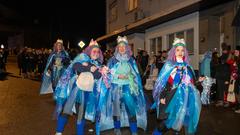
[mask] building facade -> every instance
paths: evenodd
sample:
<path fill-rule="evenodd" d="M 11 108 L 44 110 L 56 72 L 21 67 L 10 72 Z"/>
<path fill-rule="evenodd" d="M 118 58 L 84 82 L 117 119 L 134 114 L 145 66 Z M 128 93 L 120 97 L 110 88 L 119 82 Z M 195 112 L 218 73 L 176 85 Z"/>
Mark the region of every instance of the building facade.
<path fill-rule="evenodd" d="M 216 50 L 221 52 L 221 43 L 225 42 L 234 49 L 239 42 L 239 38 L 237 38 L 238 32 L 237 28 L 231 25 L 238 11 L 238 0 L 220 0 L 216 1 L 200 0 L 106 0 L 106 14 L 107 18 L 106 23 L 106 35 L 98 38 L 97 40 L 106 44 L 110 48 L 115 46 L 115 40 L 117 35 L 126 35 L 128 38 L 133 51 L 136 56 L 138 49 L 144 49 L 150 54 L 156 54 L 160 51 L 170 49 L 175 37 L 184 38 L 187 44 L 187 48 L 190 54 L 191 63 L 196 70 L 198 69 L 199 61 L 204 53 L 209 50 Z"/>

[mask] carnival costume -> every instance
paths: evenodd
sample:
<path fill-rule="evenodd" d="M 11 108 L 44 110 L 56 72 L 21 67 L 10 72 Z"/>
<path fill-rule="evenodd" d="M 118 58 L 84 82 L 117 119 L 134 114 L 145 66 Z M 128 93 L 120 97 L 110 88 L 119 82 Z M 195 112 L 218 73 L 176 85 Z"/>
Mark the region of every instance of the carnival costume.
<path fill-rule="evenodd" d="M 189 66 L 188 55 L 185 45 L 185 40 L 176 38 L 174 41 L 172 49 L 169 51 L 167 60 L 160 72 L 157 80 L 155 84 L 153 93 L 153 97 L 157 106 L 157 116 L 158 124 L 153 134 L 156 135 L 160 135 L 165 132 L 169 129 L 173 129 L 177 134 L 181 129 L 183 125 L 186 128 L 188 133 L 195 133 L 196 131 L 200 115 L 201 108 L 201 104 L 199 92 L 194 85 L 195 79 L 194 75 L 194 71 L 190 65 Z M 178 46 L 182 46 L 184 49 L 184 54 L 183 59 L 177 60 L 175 51 Z M 165 103 L 160 102 L 163 99 L 165 99 Z"/>
<path fill-rule="evenodd" d="M 73 115 L 71 114 L 76 113 L 77 117 L 77 135 L 84 135 L 84 128 L 86 119 L 92 121 L 92 122 L 96 120 L 98 116 L 97 109 L 98 104 L 99 90 L 97 86 L 100 76 L 101 78 L 100 68 L 103 58 L 101 51 L 98 46 L 97 42 L 92 40 L 87 48 L 73 60 L 73 61 L 62 76 L 56 88 L 55 98 L 57 102 L 56 112 L 55 112 L 58 118 L 57 125 L 56 134 L 62 134 L 63 131 L 68 119 L 68 115 Z M 91 59 L 91 53 L 99 53 L 99 57 L 95 60 Z M 94 72 L 90 71 L 93 66 L 97 68 Z M 97 124 L 96 128 L 97 132 L 101 128 Z M 98 48 L 98 52 L 93 52 L 94 48 Z"/>
<path fill-rule="evenodd" d="M 203 75 L 205 79 L 203 80 L 201 84 L 202 84 L 203 90 L 201 94 L 201 101 L 203 105 L 208 105 L 210 104 L 210 100 L 211 88 L 212 84 L 216 82 L 213 80 L 215 79 L 211 78 L 210 62 L 211 64 L 212 53 L 213 52 L 209 51 L 207 52 L 206 52 L 202 61 L 201 60 L 200 69 L 200 74 L 202 77 Z"/>
<path fill-rule="evenodd" d="M 70 58 L 68 54 L 63 48 L 63 41 L 59 39 L 55 43 L 53 52 L 49 55 L 45 69 L 43 74 L 42 83 L 40 91 L 40 94 L 46 94 L 54 92 L 59 79 L 68 66 L 70 62 Z M 61 51 L 57 51 L 57 45 L 60 44 L 62 49 Z"/>
<path fill-rule="evenodd" d="M 110 80 L 110 88 L 107 90 L 102 89 L 103 94 L 99 94 L 103 97 L 99 98 L 106 101 L 100 103 L 102 107 L 101 112 L 101 130 L 104 130 L 114 128 L 115 134 L 119 135 L 121 134 L 120 127 L 126 127 L 130 126 L 130 131 L 131 129 L 132 134 L 137 134 L 137 126 L 145 130 L 147 125 L 146 110 L 146 105 L 143 92 L 141 80 L 135 60 L 131 57 L 132 53 L 130 47 L 128 46 L 128 42 L 126 37 L 121 37 L 119 36 L 117 40 L 118 45 L 115 50 L 114 56 L 108 61 L 108 67 L 111 73 Z M 125 48 L 124 54 L 120 54 L 119 47 L 121 46 Z M 120 78 L 121 75 L 126 78 Z"/>

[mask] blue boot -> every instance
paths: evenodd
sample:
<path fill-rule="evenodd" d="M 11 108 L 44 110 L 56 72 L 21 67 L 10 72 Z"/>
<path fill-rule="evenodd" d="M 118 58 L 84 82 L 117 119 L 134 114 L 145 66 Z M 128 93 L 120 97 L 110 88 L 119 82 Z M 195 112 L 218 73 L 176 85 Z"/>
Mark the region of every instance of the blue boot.
<path fill-rule="evenodd" d="M 81 122 L 77 122 L 77 135 L 84 135 L 84 130 L 85 122 L 87 121 L 84 120 L 79 121 Z"/>
<path fill-rule="evenodd" d="M 97 121 L 95 124 L 96 135 L 100 135 L 100 125 Z"/>
<path fill-rule="evenodd" d="M 120 121 L 114 121 L 114 131 L 115 135 L 121 135 L 121 133 L 120 129 L 121 125 Z"/>
<path fill-rule="evenodd" d="M 120 121 L 114 121 L 114 128 L 116 129 L 120 129 L 121 124 Z"/>
<path fill-rule="evenodd" d="M 66 124 L 68 119 L 67 116 L 59 116 L 57 121 L 57 125 L 56 132 L 58 133 L 62 133 Z"/>
<path fill-rule="evenodd" d="M 162 135 L 162 134 L 159 130 L 155 129 L 153 133 L 153 135 Z"/>
<path fill-rule="evenodd" d="M 130 128 L 132 135 L 137 135 L 137 123 L 135 122 L 130 122 Z"/>

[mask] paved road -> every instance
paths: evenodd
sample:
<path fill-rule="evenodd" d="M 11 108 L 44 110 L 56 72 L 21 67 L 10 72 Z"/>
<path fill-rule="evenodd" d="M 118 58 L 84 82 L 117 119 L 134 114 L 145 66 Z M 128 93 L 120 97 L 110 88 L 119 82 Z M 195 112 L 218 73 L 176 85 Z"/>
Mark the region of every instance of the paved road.
<path fill-rule="evenodd" d="M 18 72 L 15 57 L 10 57 L 7 65 L 7 69 L 9 73 L 5 79 L 0 78 L 0 135 L 54 135 L 56 121 L 52 120 L 52 113 L 54 109 L 54 103 L 52 99 L 51 95 L 39 95 L 39 90 L 40 82 L 28 79 L 24 79 L 18 76 Z M 207 108 L 203 108 L 200 121 L 198 130 L 197 135 L 240 135 L 240 114 L 236 114 L 229 108 L 218 108 L 211 106 Z M 149 121 L 148 119 L 149 126 L 147 132 L 140 131 L 139 135 L 151 135 L 151 131 L 153 130 L 155 123 L 155 114 L 149 114 Z M 75 135 L 75 118 L 70 118 L 69 122 L 65 129 L 64 134 L 67 135 Z M 93 124 L 89 122 L 86 127 L 85 135 L 92 135 L 95 134 L 88 131 L 88 130 L 93 128 Z M 128 129 L 123 129 L 123 135 L 130 135 Z M 113 135 L 113 131 L 108 131 L 101 134 L 105 135 Z M 171 135 L 170 131 L 167 135 Z"/>

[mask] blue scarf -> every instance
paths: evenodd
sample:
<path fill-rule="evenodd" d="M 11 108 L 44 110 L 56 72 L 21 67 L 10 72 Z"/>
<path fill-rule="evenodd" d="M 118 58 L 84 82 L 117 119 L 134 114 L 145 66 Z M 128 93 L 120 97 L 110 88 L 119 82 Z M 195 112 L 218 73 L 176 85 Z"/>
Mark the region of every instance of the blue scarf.
<path fill-rule="evenodd" d="M 123 55 L 119 53 L 118 52 L 115 56 L 117 60 L 121 62 L 128 61 L 130 59 L 128 55 L 127 54 L 123 54 Z"/>

